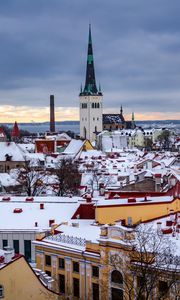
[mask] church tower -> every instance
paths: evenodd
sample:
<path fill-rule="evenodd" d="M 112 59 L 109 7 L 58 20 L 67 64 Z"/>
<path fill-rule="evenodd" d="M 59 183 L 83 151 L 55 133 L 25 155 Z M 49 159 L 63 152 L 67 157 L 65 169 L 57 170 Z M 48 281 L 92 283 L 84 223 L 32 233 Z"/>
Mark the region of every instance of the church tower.
<path fill-rule="evenodd" d="M 92 42 L 91 31 L 91 27 L 89 24 L 88 52 L 87 55 L 86 77 L 84 89 L 81 89 L 79 96 L 80 108 L 80 137 L 85 139 L 89 139 L 90 141 L 94 141 L 97 133 L 102 132 L 102 100 L 103 96 L 100 87 L 98 91 L 96 84 L 93 54 Z"/>

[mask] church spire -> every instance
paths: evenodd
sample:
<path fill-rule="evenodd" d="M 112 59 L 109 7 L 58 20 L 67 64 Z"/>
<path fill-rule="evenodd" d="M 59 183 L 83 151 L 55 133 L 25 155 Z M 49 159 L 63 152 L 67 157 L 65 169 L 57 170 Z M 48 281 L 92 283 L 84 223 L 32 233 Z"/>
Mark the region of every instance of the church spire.
<path fill-rule="evenodd" d="M 89 25 L 89 30 L 88 45 L 87 62 L 86 73 L 86 77 L 85 86 L 83 92 L 82 91 L 81 95 L 94 95 L 98 94 L 98 91 L 96 85 L 95 75 L 94 64 L 93 53 L 92 42 L 91 29 L 91 25 Z"/>
<path fill-rule="evenodd" d="M 121 104 L 120 113 L 122 115 L 123 115 L 123 111 L 122 106 Z"/>

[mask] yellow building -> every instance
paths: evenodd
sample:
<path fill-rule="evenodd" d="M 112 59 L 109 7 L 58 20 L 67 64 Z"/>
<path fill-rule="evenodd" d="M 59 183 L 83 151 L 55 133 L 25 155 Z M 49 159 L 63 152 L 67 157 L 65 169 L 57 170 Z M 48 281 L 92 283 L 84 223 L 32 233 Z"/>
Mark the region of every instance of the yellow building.
<path fill-rule="evenodd" d="M 144 222 L 169 215 L 170 211 L 179 212 L 180 210 L 180 201 L 179 197 L 165 196 L 160 197 L 136 198 L 108 200 L 98 201 L 96 208 L 96 215 L 95 217 L 97 222 L 101 224 L 106 224 L 113 223 L 119 219 L 123 221 L 127 225 L 131 226 L 139 223 Z"/>
<path fill-rule="evenodd" d="M 109 255 L 115 251 L 119 253 L 123 256 L 123 253 L 128 250 L 128 246 L 118 237 L 123 235 L 127 236 L 131 234 L 130 230 L 123 229 L 120 227 L 110 226 L 108 235 L 112 237 L 107 240 L 107 227 L 100 228 L 98 225 L 89 225 L 89 234 L 86 230 L 88 227 L 83 221 L 82 228 L 78 227 L 76 222 L 71 225 L 66 224 L 58 228 L 63 231 L 63 235 L 56 235 L 44 238 L 43 240 L 34 242 L 36 247 L 36 258 L 37 268 L 42 270 L 55 279 L 54 290 L 65 297 L 70 297 L 70 299 L 75 299 L 88 300 L 92 299 L 96 300 L 101 299 L 108 300 L 123 299 L 123 283 L 122 274 L 116 270 L 109 263 Z M 86 240 L 82 237 L 86 235 L 92 236 L 91 241 Z M 121 279 L 121 283 L 117 283 L 117 277 Z M 99 236 L 99 241 L 95 240 Z"/>
<path fill-rule="evenodd" d="M 54 292 L 50 290 L 44 285 L 42 283 L 37 276 L 25 259 L 24 256 L 18 256 L 12 259 L 8 262 L 6 262 L 6 256 L 3 260 L 3 253 L 9 255 L 8 251 L 3 252 L 1 249 L 0 256 L 0 299 L 3 298 L 3 300 L 46 300 L 44 299 L 52 300 L 56 300 L 60 299 L 58 295 Z"/>
<path fill-rule="evenodd" d="M 135 232 L 133 228 L 128 228 L 121 225 L 121 221 L 113 225 L 106 225 L 100 226 L 92 221 L 79 220 L 70 224 L 66 223 L 61 225 L 57 228 L 60 233 L 35 241 L 37 268 L 42 270 L 54 278 L 54 290 L 66 299 L 97 300 L 112 300 L 135 299 L 135 292 L 141 287 L 142 281 L 142 277 L 138 267 L 135 273 L 133 262 L 138 260 L 137 252 L 133 250 L 134 246 L 133 242 L 135 238 Z M 158 273 L 155 282 L 155 286 L 151 292 L 151 300 L 156 300 L 158 293 L 163 293 L 163 289 L 167 286 L 167 277 L 164 272 L 161 278 Z M 169 296 L 162 299 L 176 299 Z M 168 278 L 170 278 L 170 273 L 168 273 Z"/>

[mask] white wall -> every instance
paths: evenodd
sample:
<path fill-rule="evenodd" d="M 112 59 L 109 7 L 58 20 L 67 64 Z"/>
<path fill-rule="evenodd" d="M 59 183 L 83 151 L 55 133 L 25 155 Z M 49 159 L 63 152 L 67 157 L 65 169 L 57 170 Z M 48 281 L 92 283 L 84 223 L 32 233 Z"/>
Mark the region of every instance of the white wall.
<path fill-rule="evenodd" d="M 80 113 L 80 137 L 88 139 L 91 141 L 95 141 L 95 137 L 94 130 L 95 132 L 95 127 L 97 128 L 97 132 L 101 132 L 102 130 L 102 96 L 80 96 L 79 99 L 80 105 L 79 109 Z M 92 108 L 92 103 L 99 103 L 99 108 Z M 82 108 L 83 103 L 87 105 L 87 108 Z M 85 128 L 86 130 L 86 138 L 85 135 Z"/>

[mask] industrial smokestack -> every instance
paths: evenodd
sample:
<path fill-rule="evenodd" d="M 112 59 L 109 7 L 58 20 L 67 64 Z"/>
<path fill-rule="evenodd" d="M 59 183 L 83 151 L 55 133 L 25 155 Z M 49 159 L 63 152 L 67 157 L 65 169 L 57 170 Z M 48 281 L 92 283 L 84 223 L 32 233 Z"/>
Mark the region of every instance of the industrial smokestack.
<path fill-rule="evenodd" d="M 54 95 L 50 95 L 50 132 L 55 132 L 55 119 L 54 104 Z"/>

